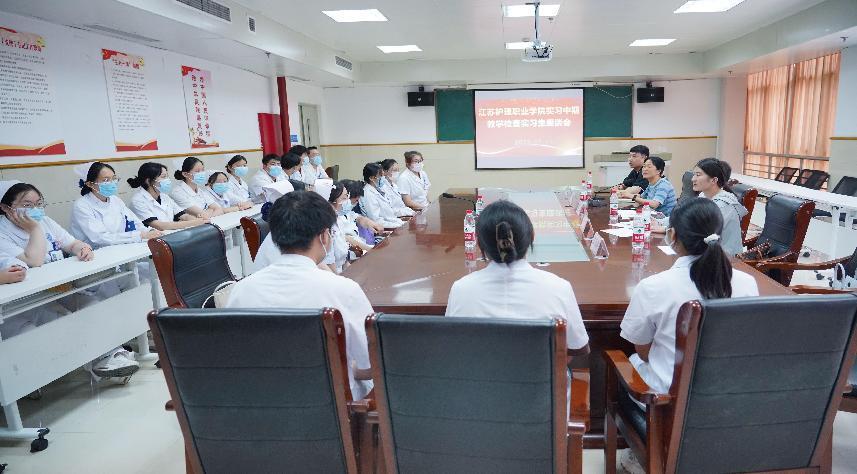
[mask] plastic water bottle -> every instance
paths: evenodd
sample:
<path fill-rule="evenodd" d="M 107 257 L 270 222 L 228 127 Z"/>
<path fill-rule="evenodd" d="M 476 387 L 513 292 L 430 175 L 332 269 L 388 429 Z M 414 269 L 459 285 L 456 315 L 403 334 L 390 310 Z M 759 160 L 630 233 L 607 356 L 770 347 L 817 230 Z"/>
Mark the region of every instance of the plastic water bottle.
<path fill-rule="evenodd" d="M 645 240 L 650 240 L 651 236 L 651 213 L 652 215 L 651 209 L 647 203 L 642 209 L 642 214 L 643 224 L 644 228 Z"/>
<path fill-rule="evenodd" d="M 610 223 L 614 224 L 618 223 L 619 214 L 618 210 L 619 202 L 617 190 L 613 189 L 611 192 L 609 204 L 609 213 Z"/>
<path fill-rule="evenodd" d="M 476 264 L 477 259 L 475 251 L 469 251 L 465 250 L 465 267 L 469 273 L 475 270 L 477 265 Z"/>
<path fill-rule="evenodd" d="M 467 210 L 464 219 L 464 234 L 465 252 L 473 252 L 476 246 L 476 221 L 472 210 Z"/>
<path fill-rule="evenodd" d="M 481 213 L 484 208 L 484 202 L 483 197 L 482 195 L 478 195 L 476 196 L 475 207 L 475 214 L 477 218 Z"/>
<path fill-rule="evenodd" d="M 587 175 L 586 184 L 587 190 L 591 200 L 593 185 L 592 173 L 590 170 Z"/>
<path fill-rule="evenodd" d="M 642 208 L 638 207 L 633 222 L 632 245 L 632 251 L 640 251 L 643 249 L 645 241 L 645 229 L 643 219 Z"/>

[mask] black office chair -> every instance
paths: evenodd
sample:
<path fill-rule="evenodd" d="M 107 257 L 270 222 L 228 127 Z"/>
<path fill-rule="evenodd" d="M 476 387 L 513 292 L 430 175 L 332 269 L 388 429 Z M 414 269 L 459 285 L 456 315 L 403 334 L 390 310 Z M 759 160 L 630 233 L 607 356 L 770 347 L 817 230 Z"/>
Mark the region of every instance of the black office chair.
<path fill-rule="evenodd" d="M 796 168 L 790 167 L 784 167 L 780 169 L 777 175 L 774 179 L 781 182 L 788 183 L 792 183 L 796 174 L 800 171 Z"/>
<path fill-rule="evenodd" d="M 259 213 L 254 215 L 242 217 L 240 221 L 251 258 L 254 262 L 258 251 L 261 244 L 267 236 L 270 230 L 269 223 L 262 219 L 262 214 Z"/>
<path fill-rule="evenodd" d="M 857 349 L 854 324 L 857 319 L 857 297 L 852 295 L 781 297 L 723 299 L 686 303 L 680 310 L 676 323 L 676 358 L 672 384 L 667 394 L 656 393 L 646 385 L 623 352 L 614 349 L 603 354 L 607 365 L 607 415 L 605 419 L 605 461 L 608 474 L 616 472 L 617 428 L 648 472 L 689 473 L 718 472 L 830 472 L 833 423 Z M 629 396 L 647 405 L 644 411 Z"/>
<path fill-rule="evenodd" d="M 803 169 L 798 176 L 794 183 L 799 186 L 805 187 L 810 189 L 819 190 L 829 178 L 829 174 L 821 170 Z"/>
<path fill-rule="evenodd" d="M 307 185 L 303 182 L 298 180 L 293 179 L 289 179 L 289 181 L 293 186 L 294 190 L 298 191 L 299 190 L 305 190 Z"/>
<path fill-rule="evenodd" d="M 328 177 L 334 181 L 338 181 L 339 171 L 339 166 L 338 164 L 336 165 L 330 166 L 325 169 L 325 173 L 329 176 Z"/>
<path fill-rule="evenodd" d="M 690 199 L 698 197 L 699 192 L 694 192 L 692 183 L 693 173 L 692 171 L 686 171 L 682 176 L 682 186 L 681 193 L 677 201 L 678 204 L 681 204 Z"/>
<path fill-rule="evenodd" d="M 381 433 L 381 442 L 388 473 L 405 472 L 550 472 L 581 471 L 583 424 L 568 423 L 566 337 L 564 320 L 510 320 L 425 316 L 376 315 L 367 318 L 366 324 Z"/>
<path fill-rule="evenodd" d="M 221 283 L 236 280 L 229 266 L 226 255 L 225 239 L 221 229 L 211 224 L 205 224 L 176 232 L 147 241 L 153 260 L 168 306 L 172 308 L 199 308 Z"/>
<path fill-rule="evenodd" d="M 188 473 L 276 473 L 293 472 L 358 473 L 349 409 L 351 400 L 345 351 L 344 326 L 340 313 L 331 309 L 309 310 L 270 309 L 168 309 L 157 313 L 153 312 L 147 317 L 163 362 L 163 371 L 185 441 Z"/>
<path fill-rule="evenodd" d="M 831 192 L 835 194 L 850 196 L 857 196 L 857 178 L 848 176 L 843 176 L 836 185 Z M 824 210 L 815 210 L 813 213 L 813 217 L 832 217 L 832 213 Z M 847 216 L 841 214 L 839 218 L 840 222 L 844 222 L 846 217 Z"/>

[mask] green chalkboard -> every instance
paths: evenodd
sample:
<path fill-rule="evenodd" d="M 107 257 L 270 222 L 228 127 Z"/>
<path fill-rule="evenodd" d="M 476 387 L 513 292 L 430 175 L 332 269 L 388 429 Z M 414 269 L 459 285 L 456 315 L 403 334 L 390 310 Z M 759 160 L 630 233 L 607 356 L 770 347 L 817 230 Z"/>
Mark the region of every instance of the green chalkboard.
<path fill-rule="evenodd" d="M 473 141 L 475 136 L 474 125 L 474 98 L 472 90 L 460 89 L 440 89 L 435 91 L 435 105 L 437 138 L 437 142 L 460 141 Z"/>
<path fill-rule="evenodd" d="M 584 89 L 584 137 L 632 137 L 632 114 L 633 92 L 632 86 L 592 86 Z"/>

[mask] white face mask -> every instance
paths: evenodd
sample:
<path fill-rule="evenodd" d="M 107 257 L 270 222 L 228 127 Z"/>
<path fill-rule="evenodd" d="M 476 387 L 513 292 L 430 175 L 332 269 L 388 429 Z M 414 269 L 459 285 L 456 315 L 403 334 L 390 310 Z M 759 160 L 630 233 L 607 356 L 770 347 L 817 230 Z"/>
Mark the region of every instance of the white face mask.
<path fill-rule="evenodd" d="M 413 163 L 411 166 L 412 171 L 419 173 L 423 170 L 423 163 L 421 162 L 417 163 Z"/>
<path fill-rule="evenodd" d="M 320 242 L 322 246 L 324 252 L 324 256 L 320 262 L 317 262 L 317 264 L 323 262 L 326 257 L 328 254 L 328 250 L 324 243 L 323 244 L 323 240 L 321 236 L 319 236 Z M 328 235 L 332 242 L 332 236 L 330 232 L 330 230 L 328 230 Z"/>

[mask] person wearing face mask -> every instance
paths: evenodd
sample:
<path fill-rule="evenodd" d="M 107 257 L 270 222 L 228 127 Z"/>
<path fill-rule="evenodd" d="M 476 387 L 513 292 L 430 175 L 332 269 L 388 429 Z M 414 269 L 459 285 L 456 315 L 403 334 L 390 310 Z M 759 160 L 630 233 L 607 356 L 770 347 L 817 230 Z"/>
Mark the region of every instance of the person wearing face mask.
<path fill-rule="evenodd" d="M 209 222 L 208 218 L 200 218 L 190 215 L 171 198 L 169 194 L 172 188 L 172 182 L 168 176 L 166 166 L 153 162 L 147 162 L 140 166 L 137 176 L 128 179 L 127 181 L 131 188 L 139 189 L 132 197 L 129 207 L 141 220 L 145 226 L 162 231 L 183 229 Z"/>
<path fill-rule="evenodd" d="M 381 166 L 376 163 L 367 163 L 363 169 L 363 177 L 366 184 L 364 188 L 364 195 L 360 200 L 360 207 L 366 217 L 382 225 L 386 228 L 396 228 L 401 227 L 405 222 L 399 219 L 381 190 L 385 185 L 386 177 L 383 175 Z"/>
<path fill-rule="evenodd" d="M 207 202 L 204 195 L 204 189 L 209 177 L 202 161 L 194 157 L 186 157 L 181 164 L 181 168 L 173 172 L 176 182 L 170 194 L 174 201 L 188 213 L 196 217 L 207 218 L 223 214 L 223 209 L 215 203 Z"/>
<path fill-rule="evenodd" d="M 71 221 L 71 234 L 95 248 L 113 245 L 141 242 L 148 239 L 160 237 L 162 232 L 155 229 L 147 229 L 139 218 L 129 209 L 118 195 L 118 179 L 114 169 L 109 164 L 96 162 L 80 166 L 75 169 L 81 177 L 79 182 L 81 197 L 76 200 L 73 207 Z"/>
<path fill-rule="evenodd" d="M 294 145 L 289 148 L 287 155 L 294 155 L 298 160 L 299 165 L 296 173 L 293 173 L 290 177 L 290 179 L 304 182 L 307 185 L 312 185 L 315 179 L 311 172 L 309 176 L 305 176 L 303 172 L 304 168 L 309 166 L 310 162 L 307 148 L 302 145 Z"/>
<path fill-rule="evenodd" d="M 382 168 L 382 172 L 385 178 L 384 186 L 381 189 L 385 197 L 397 216 L 401 217 L 406 216 L 412 216 L 416 213 L 414 210 L 405 205 L 398 188 L 397 181 L 400 174 L 398 163 L 393 159 L 386 159 L 378 163 Z"/>
<path fill-rule="evenodd" d="M 317 148 L 313 146 L 306 149 L 306 153 L 305 157 L 301 157 L 302 162 L 300 171 L 304 182 L 309 185 L 313 185 L 316 179 L 330 179 L 322 166 L 323 160 Z"/>
<path fill-rule="evenodd" d="M 424 160 L 423 156 L 417 151 L 409 151 L 404 153 L 407 169 L 398 176 L 397 184 L 402 200 L 406 206 L 416 211 L 424 209 L 430 202 L 428 198 L 428 191 L 431 185 L 428 176 L 423 168 Z"/>
<path fill-rule="evenodd" d="M 300 170 L 302 165 L 300 156 L 299 156 L 290 152 L 283 156 L 281 161 L 286 179 L 290 181 L 296 189 L 301 189 L 306 188 L 306 184 L 303 179 Z M 304 187 L 302 188 L 298 187 L 298 183 Z"/>
<path fill-rule="evenodd" d="M 349 248 L 356 249 L 354 256 L 356 257 L 367 251 L 372 249 L 373 245 L 366 243 L 359 235 L 358 220 L 365 219 L 365 217 L 353 212 L 353 203 L 347 190 L 344 183 L 340 182 L 336 182 L 331 190 L 328 199 L 337 214 L 337 223 L 334 227 L 334 237 L 341 237 L 339 250 L 345 249 L 345 255 L 340 253 L 336 254 L 338 273 L 340 273 L 347 262 L 348 252 Z"/>
<path fill-rule="evenodd" d="M 233 192 L 233 188 L 229 183 L 226 173 L 219 171 L 214 171 L 208 178 L 207 184 L 203 189 L 203 196 L 206 202 L 209 206 L 216 205 L 220 207 L 223 213 L 228 213 L 248 209 L 253 206 L 250 201 L 244 200 Z"/>
<path fill-rule="evenodd" d="M 226 166 L 226 171 L 228 175 L 228 180 L 232 193 L 242 201 L 251 201 L 251 198 L 248 184 L 245 179 L 248 173 L 247 159 L 240 155 L 234 155 L 229 161 Z"/>
<path fill-rule="evenodd" d="M 252 178 L 249 187 L 251 199 L 254 203 L 264 203 L 266 200 L 263 190 L 263 186 L 277 182 L 282 181 L 287 179 L 284 172 L 281 162 L 280 157 L 274 154 L 268 154 L 263 157 L 262 162 L 262 168 L 257 171 Z"/>
<path fill-rule="evenodd" d="M 367 341 L 363 321 L 373 310 L 365 294 L 357 283 L 349 279 L 318 268 L 333 243 L 330 231 L 336 221 L 336 214 L 330 204 L 316 192 L 294 191 L 278 199 L 271 207 L 269 221 L 272 238 L 281 254 L 272 264 L 242 279 L 232 286 L 227 306 L 231 308 L 292 308 L 315 309 L 326 307 L 338 309 L 342 314 L 346 334 L 346 354 L 350 386 L 354 399 L 361 399 L 372 389 L 372 383 L 368 374 L 369 364 Z"/>
<path fill-rule="evenodd" d="M 648 205 L 653 210 L 661 211 L 665 216 L 669 217 L 677 202 L 675 190 L 672 184 L 663 175 L 665 168 L 665 161 L 655 155 L 645 160 L 642 169 L 642 175 L 648 181 L 648 185 L 642 194 L 633 194 L 632 201 L 639 206 Z"/>
<path fill-rule="evenodd" d="M 699 197 L 712 200 L 720 209 L 723 219 L 723 230 L 721 234 L 721 247 L 730 255 L 735 255 L 743 251 L 743 241 L 741 233 L 741 219 L 747 214 L 747 210 L 739 201 L 728 185 L 728 181 L 731 173 L 731 168 L 727 169 L 728 164 L 715 158 L 707 158 L 698 162 L 694 169 L 691 180 L 694 192 L 699 193 Z"/>

